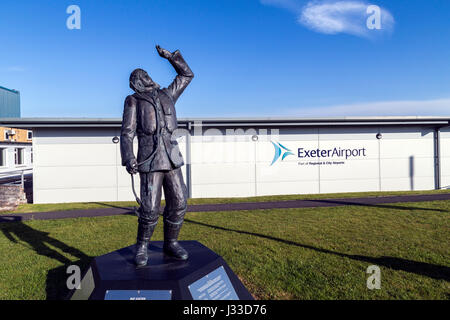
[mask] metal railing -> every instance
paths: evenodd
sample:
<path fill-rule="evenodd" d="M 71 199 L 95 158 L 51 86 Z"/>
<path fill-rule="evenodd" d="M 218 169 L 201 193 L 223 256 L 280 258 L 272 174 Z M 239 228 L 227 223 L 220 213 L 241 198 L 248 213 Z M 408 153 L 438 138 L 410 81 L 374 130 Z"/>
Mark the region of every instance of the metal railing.
<path fill-rule="evenodd" d="M 24 169 L 19 169 L 7 171 L 4 171 L 0 172 L 0 185 L 16 184 L 20 183 L 23 189 L 25 185 L 25 180 L 28 176 L 32 176 L 32 174 L 33 168 L 22 168 Z M 30 171 L 30 174 L 25 172 Z"/>

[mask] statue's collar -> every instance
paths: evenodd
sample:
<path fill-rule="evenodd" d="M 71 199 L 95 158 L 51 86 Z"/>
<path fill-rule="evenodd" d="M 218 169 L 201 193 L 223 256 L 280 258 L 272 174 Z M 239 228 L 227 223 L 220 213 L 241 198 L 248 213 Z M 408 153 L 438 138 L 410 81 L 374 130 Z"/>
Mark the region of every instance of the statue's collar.
<path fill-rule="evenodd" d="M 135 95 L 139 98 L 147 101 L 151 103 L 154 103 L 154 99 L 156 99 L 157 95 L 157 90 L 159 89 L 154 89 L 148 92 L 136 92 Z"/>

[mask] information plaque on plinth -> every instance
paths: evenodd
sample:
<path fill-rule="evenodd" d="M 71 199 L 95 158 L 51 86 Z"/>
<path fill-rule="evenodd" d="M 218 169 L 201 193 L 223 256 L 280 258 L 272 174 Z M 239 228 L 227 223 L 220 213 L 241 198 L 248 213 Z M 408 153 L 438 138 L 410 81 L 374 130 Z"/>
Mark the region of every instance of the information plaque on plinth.
<path fill-rule="evenodd" d="M 79 289 L 71 292 L 68 298 L 72 300 L 253 300 L 252 296 L 227 264 L 223 258 L 197 241 L 180 241 L 180 244 L 189 252 L 189 259 L 185 261 L 176 260 L 165 255 L 162 249 L 163 241 L 151 241 L 148 252 L 149 257 L 147 266 L 137 268 L 134 262 L 135 252 L 134 245 L 94 258 L 84 275 Z"/>

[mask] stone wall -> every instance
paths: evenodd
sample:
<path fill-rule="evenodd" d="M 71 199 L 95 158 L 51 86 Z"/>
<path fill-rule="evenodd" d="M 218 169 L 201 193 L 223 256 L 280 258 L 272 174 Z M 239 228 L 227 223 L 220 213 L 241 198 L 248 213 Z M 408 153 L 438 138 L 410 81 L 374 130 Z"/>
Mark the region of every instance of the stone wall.
<path fill-rule="evenodd" d="M 26 195 L 23 189 L 20 185 L 0 185 L 0 211 L 5 211 L 12 210 L 16 209 L 19 204 L 27 203 Z"/>

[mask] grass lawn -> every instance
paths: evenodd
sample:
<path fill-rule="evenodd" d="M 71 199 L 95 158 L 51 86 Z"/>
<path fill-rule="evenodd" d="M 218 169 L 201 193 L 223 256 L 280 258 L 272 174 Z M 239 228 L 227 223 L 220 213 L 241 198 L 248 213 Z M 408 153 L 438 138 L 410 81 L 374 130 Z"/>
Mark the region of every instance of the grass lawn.
<path fill-rule="evenodd" d="M 250 211 L 187 213 L 180 240 L 197 240 L 223 256 L 256 299 L 450 299 L 450 230 L 449 225 L 450 200 L 418 203 L 369 206 L 351 206 L 328 208 L 285 209 Z M 59 299 L 65 294 L 66 269 L 69 264 L 78 264 L 84 271 L 92 258 L 134 244 L 138 219 L 133 216 L 114 216 L 108 217 L 20 222 L 0 224 L 0 299 Z M 371 264 L 381 267 L 381 290 L 368 290 L 366 286 L 366 270 Z M 162 220 L 152 239 L 162 240 Z"/>
<path fill-rule="evenodd" d="M 236 198 L 218 198 L 196 199 L 189 199 L 188 203 L 192 205 L 199 204 L 212 204 L 227 203 L 250 202 L 278 201 L 293 200 L 318 199 L 354 198 L 363 197 L 397 196 L 402 195 L 435 194 L 450 193 L 450 190 L 430 190 L 427 191 L 373 192 L 347 193 L 321 194 L 313 195 L 285 195 L 267 196 Z M 134 200 L 129 202 L 93 202 L 87 203 L 45 204 L 21 204 L 16 210 L 0 212 L 0 214 L 22 213 L 45 212 L 86 209 L 101 208 L 107 208 L 112 206 L 123 207 L 133 207 L 138 205 Z"/>

